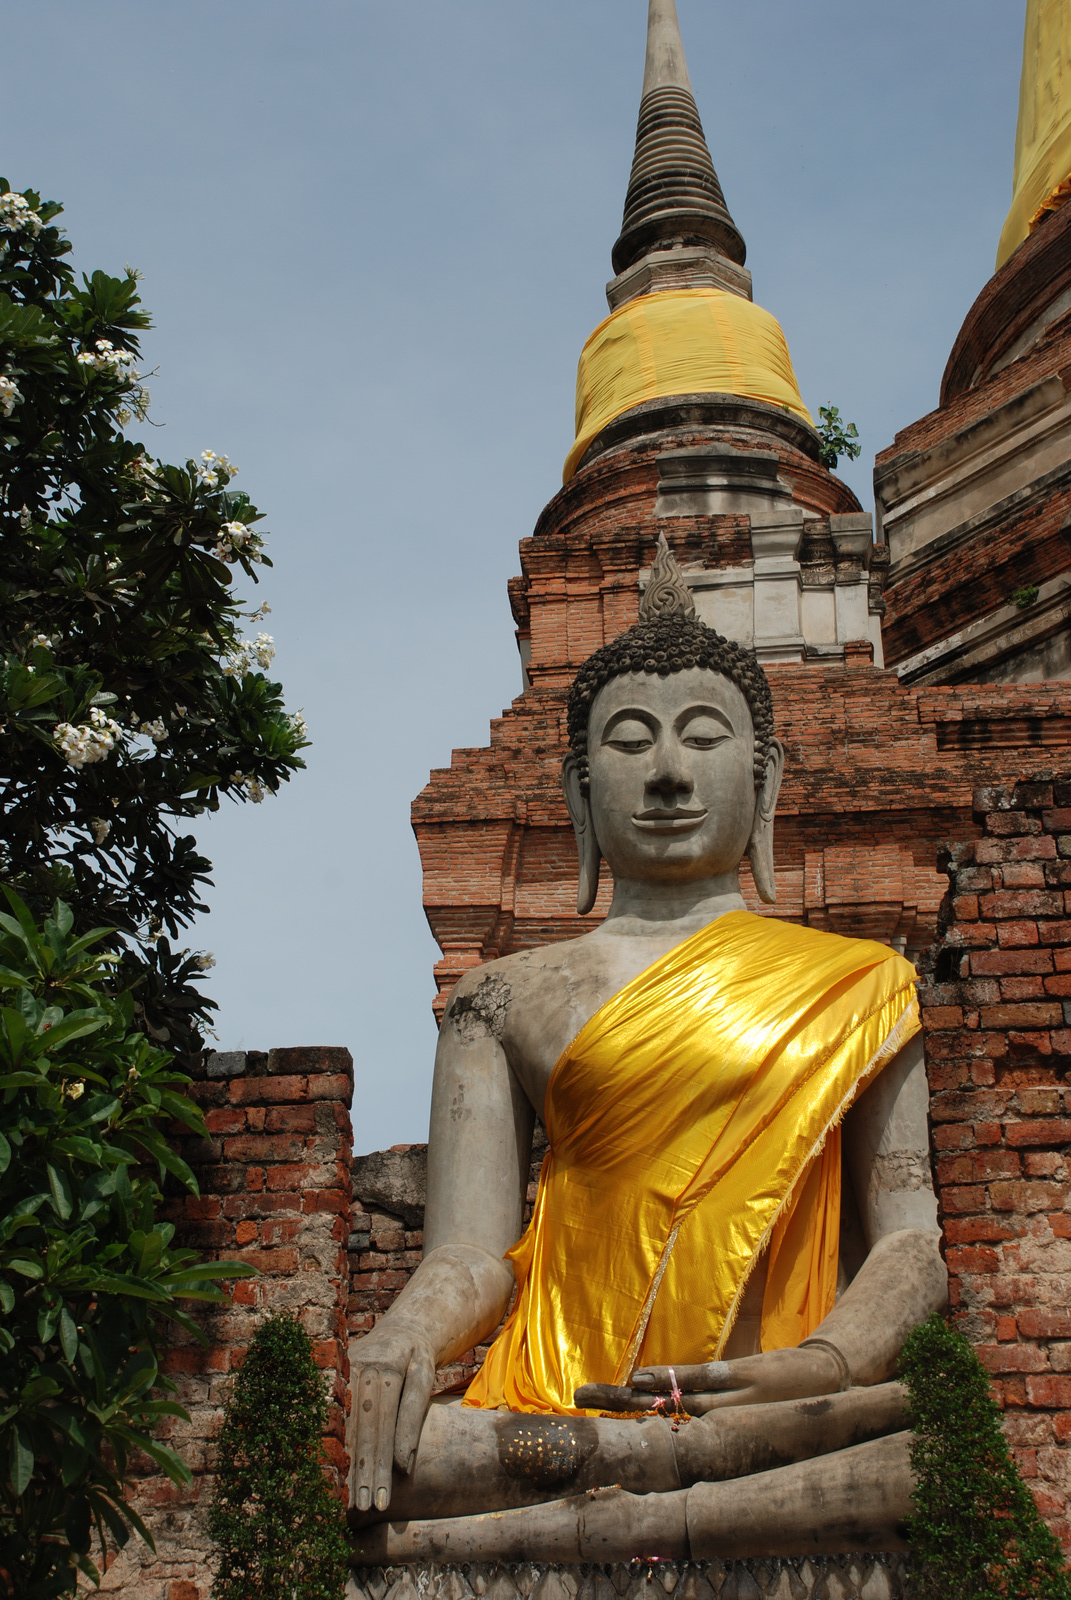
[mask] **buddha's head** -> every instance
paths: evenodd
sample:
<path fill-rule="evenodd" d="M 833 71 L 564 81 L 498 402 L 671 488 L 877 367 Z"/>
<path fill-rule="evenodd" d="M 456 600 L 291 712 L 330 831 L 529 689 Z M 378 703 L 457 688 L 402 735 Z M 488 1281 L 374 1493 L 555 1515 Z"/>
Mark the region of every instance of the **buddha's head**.
<path fill-rule="evenodd" d="M 570 750 L 563 765 L 563 788 L 577 839 L 580 868 L 578 911 L 585 915 L 595 903 L 602 857 L 616 878 L 655 883 L 697 881 L 733 874 L 747 853 L 758 893 L 768 903 L 774 902 L 773 820 L 785 754 L 774 733 L 769 683 L 754 655 L 697 620 L 691 595 L 663 535 L 640 610 L 640 622 L 591 655 L 577 674 L 568 702 Z"/>

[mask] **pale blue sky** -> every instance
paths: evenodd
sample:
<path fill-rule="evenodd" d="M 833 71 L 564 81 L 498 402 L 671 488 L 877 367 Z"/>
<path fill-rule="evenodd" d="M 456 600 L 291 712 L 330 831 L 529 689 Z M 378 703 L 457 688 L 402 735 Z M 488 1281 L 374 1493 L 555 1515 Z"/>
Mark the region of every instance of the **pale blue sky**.
<path fill-rule="evenodd" d="M 308 768 L 276 799 L 206 818 L 201 840 L 216 866 L 211 910 L 189 942 L 214 952 L 221 1048 L 345 1043 L 356 1057 L 355 1144 L 360 1151 L 425 1137 L 433 1050 L 432 961 L 408 803 L 455 746 L 486 744 L 489 723 L 519 690 L 519 673 L 505 586 L 518 567 L 517 544 L 556 489 L 571 437 L 576 356 L 600 319 L 630 163 L 644 54 L 645 0 L 212 0 L 4 0 L 0 173 L 62 201 L 81 268 L 139 266 L 157 328 L 147 339 L 157 454 L 178 461 L 209 446 L 240 463 L 240 483 L 267 513 L 274 568 L 261 584 L 290 706 L 304 709 L 314 742 Z M 866 454 L 846 475 L 869 509 L 872 454 L 936 401 L 942 368 L 964 313 L 990 273 L 1010 188 L 1024 6 L 1021 0 L 677 0 L 693 84 L 727 202 L 747 241 L 756 299 L 782 320 L 806 402 L 835 403 L 860 426 Z"/>

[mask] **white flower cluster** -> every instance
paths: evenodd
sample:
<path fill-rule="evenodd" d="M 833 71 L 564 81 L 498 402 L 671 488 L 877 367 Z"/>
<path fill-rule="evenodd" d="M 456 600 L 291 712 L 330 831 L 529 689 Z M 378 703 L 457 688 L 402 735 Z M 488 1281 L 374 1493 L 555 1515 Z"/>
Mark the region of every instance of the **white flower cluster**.
<path fill-rule="evenodd" d="M 112 825 L 110 821 L 98 818 L 92 820 L 90 825 L 95 844 L 99 847 L 103 845 L 110 834 Z"/>
<path fill-rule="evenodd" d="M 253 776 L 246 775 L 241 772 L 235 772 L 232 776 L 232 780 L 244 788 L 249 799 L 254 803 L 261 803 L 269 791 Z"/>
<path fill-rule="evenodd" d="M 41 647 L 54 651 L 60 642 L 60 636 L 50 636 L 43 633 L 37 633 L 30 641 L 30 648 Z"/>
<path fill-rule="evenodd" d="M 141 723 L 139 731 L 158 743 L 168 738 L 168 729 L 162 718 L 153 720 Z"/>
<path fill-rule="evenodd" d="M 302 740 L 306 740 L 308 735 L 308 727 L 305 719 L 302 713 L 298 712 L 290 715 L 289 719 L 290 725 L 295 734 Z"/>
<path fill-rule="evenodd" d="M 225 484 L 238 473 L 239 468 L 231 463 L 226 455 L 218 455 L 209 449 L 201 453 L 201 466 L 197 469 L 199 481 L 203 486 L 213 489 Z"/>
<path fill-rule="evenodd" d="M 223 675 L 240 677 L 253 670 L 254 666 L 266 671 L 274 658 L 275 650 L 272 636 L 259 631 L 255 640 L 242 640 L 222 662 Z"/>
<path fill-rule="evenodd" d="M 213 551 L 214 556 L 221 561 L 235 561 L 239 552 L 244 551 L 254 564 L 262 562 L 263 539 L 248 526 L 238 521 L 228 521 L 221 526 L 219 540 Z"/>
<path fill-rule="evenodd" d="M 15 405 L 21 402 L 23 398 L 15 381 L 8 377 L 0 376 L 0 414 L 5 418 L 10 417 Z"/>
<path fill-rule="evenodd" d="M 216 966 L 216 959 L 212 953 L 201 953 L 195 956 L 194 961 L 199 970 L 204 971 L 208 971 Z"/>
<path fill-rule="evenodd" d="M 137 357 L 131 351 L 121 348 L 117 350 L 110 341 L 102 339 L 96 341 L 94 351 L 83 350 L 76 358 L 77 363 L 116 377 L 122 380 L 135 381 L 139 376 L 136 370 Z"/>
<path fill-rule="evenodd" d="M 0 195 L 0 230 L 10 233 L 29 232 L 35 237 L 39 234 L 43 226 L 42 219 L 31 207 L 22 194 L 12 192 Z"/>
<path fill-rule="evenodd" d="M 91 707 L 88 724 L 75 726 L 69 723 L 57 723 L 53 733 L 53 741 L 70 766 L 77 770 L 104 759 L 124 737 L 122 728 L 97 707 Z"/>

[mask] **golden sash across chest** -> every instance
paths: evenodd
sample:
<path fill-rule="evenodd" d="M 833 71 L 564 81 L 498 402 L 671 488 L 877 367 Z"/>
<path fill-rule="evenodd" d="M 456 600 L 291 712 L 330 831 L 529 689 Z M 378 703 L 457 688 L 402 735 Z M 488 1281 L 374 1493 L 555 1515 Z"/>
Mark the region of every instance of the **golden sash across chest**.
<path fill-rule="evenodd" d="M 466 1406 L 574 1414 L 573 1390 L 585 1382 L 624 1383 L 635 1365 L 698 1363 L 719 1356 L 748 1278 L 764 1246 L 770 1246 L 762 1325 L 763 1349 L 796 1345 L 816 1327 L 834 1304 L 839 1240 L 840 1119 L 862 1088 L 918 1028 L 912 965 L 886 947 L 734 911 L 720 918 L 642 972 L 594 1015 L 559 1059 L 547 1088 L 545 1114 L 549 1143 L 531 1225 L 510 1253 L 519 1286 L 515 1308 L 464 1398 Z"/>

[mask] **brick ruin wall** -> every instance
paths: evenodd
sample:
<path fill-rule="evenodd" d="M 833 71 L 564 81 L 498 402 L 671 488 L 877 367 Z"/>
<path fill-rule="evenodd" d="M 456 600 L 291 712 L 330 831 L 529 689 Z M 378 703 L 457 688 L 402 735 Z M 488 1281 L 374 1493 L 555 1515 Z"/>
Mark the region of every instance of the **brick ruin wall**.
<path fill-rule="evenodd" d="M 1010 1444 L 1044 1514 L 1067 1547 L 1071 1548 L 1071 793 L 1071 773 L 1034 773 L 1012 785 L 975 790 L 971 837 L 947 844 L 942 862 L 950 879 L 934 942 L 920 962 L 920 990 L 930 1086 L 934 1170 L 956 1317 L 990 1371 Z M 237 1283 L 228 1304 L 203 1314 L 208 1348 L 179 1335 L 166 1363 L 192 1421 L 166 1430 L 195 1474 L 190 1489 L 177 1488 L 145 1464 L 136 1501 L 158 1540 L 156 1558 L 135 1540 L 108 1570 L 104 1590 L 146 1600 L 209 1600 L 212 1567 L 202 1519 L 212 1490 L 213 1442 L 234 1374 L 263 1314 L 292 1308 L 306 1327 L 331 1388 L 331 1420 L 324 1448 L 339 1496 L 346 1494 L 347 1345 L 374 1327 L 419 1263 L 422 1244 L 425 1146 L 403 1146 L 351 1160 L 349 1113 L 353 1077 L 348 1051 L 313 1049 L 215 1056 L 193 1093 L 206 1110 L 210 1138 L 182 1146 L 201 1181 L 201 1198 L 175 1197 L 169 1207 L 181 1241 L 206 1253 L 253 1261 L 261 1276 Z M 466 1353 L 436 1377 L 439 1392 L 468 1383 L 487 1346 Z M 528 1196 L 530 1209 L 544 1147 L 534 1152 Z"/>
<path fill-rule="evenodd" d="M 180 1330 L 172 1338 L 163 1366 L 191 1420 L 169 1419 L 159 1432 L 180 1454 L 193 1474 L 190 1487 L 177 1486 L 144 1458 L 133 1466 L 139 1480 L 134 1502 L 154 1537 L 156 1554 L 135 1536 L 109 1566 L 101 1590 L 138 1600 L 208 1600 L 211 1587 L 211 1547 L 203 1522 L 211 1491 L 216 1436 L 235 1373 L 263 1316 L 280 1310 L 295 1313 L 309 1335 L 329 1393 L 329 1421 L 324 1446 L 330 1477 L 341 1499 L 347 1494 L 348 1462 L 345 1446 L 349 1367 L 345 1309 L 348 1286 L 347 1242 L 350 1229 L 352 1151 L 350 1113 L 353 1087 L 352 1057 L 346 1049 L 301 1048 L 210 1055 L 204 1076 L 189 1092 L 205 1111 L 208 1139 L 195 1140 L 176 1125 L 172 1141 L 198 1177 L 200 1197 L 177 1191 L 168 1202 L 165 1216 L 176 1225 L 176 1243 L 211 1257 L 242 1260 L 259 1268 L 257 1276 L 235 1282 L 224 1305 L 193 1308 L 206 1336 L 206 1346 Z"/>
<path fill-rule="evenodd" d="M 920 990 L 930 1091 L 933 1158 L 955 1317 L 990 1371 L 1010 1444 L 1040 1508 L 1066 1548 L 1071 1548 L 1071 949 L 1071 778 L 1041 774 L 1010 787 L 979 789 L 974 800 L 982 837 L 949 849 L 950 895 L 943 909 L 941 937 L 929 953 Z"/>

